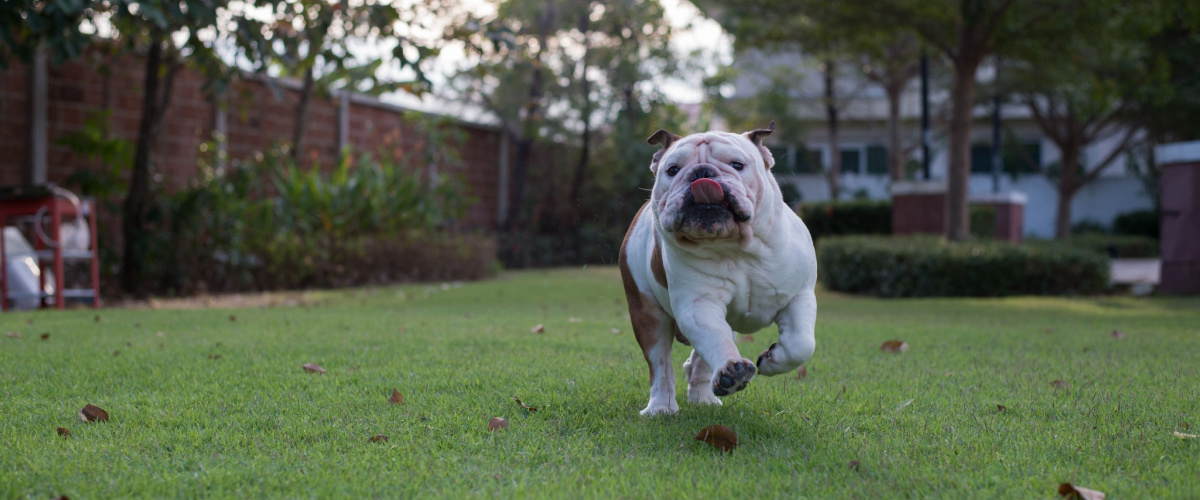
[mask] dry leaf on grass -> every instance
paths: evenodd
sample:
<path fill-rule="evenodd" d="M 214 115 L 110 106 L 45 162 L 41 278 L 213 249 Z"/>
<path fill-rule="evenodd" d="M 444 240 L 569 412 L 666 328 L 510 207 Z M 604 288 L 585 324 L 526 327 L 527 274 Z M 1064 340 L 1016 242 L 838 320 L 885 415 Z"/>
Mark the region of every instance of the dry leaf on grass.
<path fill-rule="evenodd" d="M 6 336 L 10 338 L 20 338 L 22 334 L 15 332 L 14 332 L 8 331 L 10 332 L 6 332 Z"/>
<path fill-rule="evenodd" d="M 220 359 L 223 356 L 220 354 L 211 354 L 207 356 L 207 359 L 214 360 Z"/>
<path fill-rule="evenodd" d="M 1060 380 L 1055 380 L 1049 383 L 1054 387 L 1057 388 L 1070 388 L 1070 383 L 1064 380 L 1058 379 Z"/>
<path fill-rule="evenodd" d="M 85 422 L 92 422 L 96 421 L 105 422 L 109 421 L 109 414 L 104 410 L 92 404 L 88 404 L 79 412 L 79 418 Z"/>
<path fill-rule="evenodd" d="M 531 333 L 543 334 L 545 332 L 545 328 L 543 324 L 539 324 L 530 329 Z"/>
<path fill-rule="evenodd" d="M 165 333 L 161 331 L 157 331 L 156 334 L 156 336 L 161 337 L 165 337 Z"/>
<path fill-rule="evenodd" d="M 94 318 L 94 322 L 98 323 L 99 321 L 100 323 L 100 315 L 95 315 Z"/>
<path fill-rule="evenodd" d="M 61 436 L 66 437 L 70 437 L 71 433 L 69 429 L 61 427 L 58 427 L 56 430 L 58 435 Z"/>
<path fill-rule="evenodd" d="M 996 407 L 998 412 L 1003 412 L 1007 410 L 1007 408 L 1006 406 L 997 404 Z"/>
<path fill-rule="evenodd" d="M 119 356 L 121 352 L 119 350 L 115 350 L 113 353 L 113 356 Z"/>
<path fill-rule="evenodd" d="M 1173 431 L 1173 435 L 1178 438 L 1183 439 L 1195 439 L 1199 436 L 1195 434 L 1190 434 L 1184 433 L 1177 431 Z"/>
<path fill-rule="evenodd" d="M 511 396 L 511 400 L 512 399 L 517 402 L 520 406 L 524 408 L 530 412 L 536 412 L 539 408 L 527 405 L 528 404 L 523 403 L 520 399 L 515 396 Z"/>
<path fill-rule="evenodd" d="M 570 317 L 568 321 L 570 322 L 568 323 L 580 323 L 582 320 L 580 318 L 574 317 Z"/>
<path fill-rule="evenodd" d="M 40 337 L 41 340 L 48 340 L 49 336 L 50 338 L 50 333 L 46 332 L 41 334 Z"/>
<path fill-rule="evenodd" d="M 808 376 L 808 372 L 805 366 L 801 366 L 796 369 L 797 377 L 797 379 L 804 379 Z"/>
<path fill-rule="evenodd" d="M 404 403 L 404 398 L 402 394 L 394 387 L 391 395 L 388 400 L 390 404 L 400 404 Z"/>
<path fill-rule="evenodd" d="M 229 317 L 229 321 L 234 322 L 238 321 L 236 315 L 230 315 Z"/>
<path fill-rule="evenodd" d="M 1063 483 L 1059 486 L 1058 491 L 1061 496 L 1069 499 L 1084 500 L 1102 500 L 1106 498 L 1106 494 L 1102 492 L 1074 485 L 1070 483 Z"/>
<path fill-rule="evenodd" d="M 312 373 L 325 374 L 325 369 L 318 365 L 311 363 L 302 365 L 302 368 L 306 371 Z"/>
<path fill-rule="evenodd" d="M 861 463 L 856 460 L 852 460 L 847 463 L 847 466 L 850 470 L 857 471 L 860 469 L 860 464 Z"/>
<path fill-rule="evenodd" d="M 1110 335 L 1112 338 L 1117 339 L 1123 339 L 1127 336 L 1120 330 L 1113 330 Z"/>
<path fill-rule="evenodd" d="M 487 427 L 487 431 L 494 431 L 507 428 L 508 426 L 508 422 L 506 419 L 499 417 L 493 417 L 490 421 Z"/>
<path fill-rule="evenodd" d="M 388 436 L 382 435 L 375 435 L 370 438 L 369 441 L 373 443 L 378 442 L 386 442 L 389 440 Z"/>
<path fill-rule="evenodd" d="M 730 452 L 738 446 L 738 442 L 736 434 L 733 430 L 728 427 L 721 425 L 711 425 L 701 430 L 695 437 L 696 440 L 705 442 L 725 452 Z"/>
<path fill-rule="evenodd" d="M 897 340 L 890 340 L 883 343 L 880 348 L 882 351 L 892 353 L 903 353 L 909 349 L 909 345 L 905 342 Z"/>
<path fill-rule="evenodd" d="M 611 333 L 616 334 L 621 334 L 621 330 L 617 328 L 612 328 L 611 331 Z"/>
<path fill-rule="evenodd" d="M 751 335 L 741 335 L 737 340 L 738 343 L 752 342 L 756 339 Z"/>

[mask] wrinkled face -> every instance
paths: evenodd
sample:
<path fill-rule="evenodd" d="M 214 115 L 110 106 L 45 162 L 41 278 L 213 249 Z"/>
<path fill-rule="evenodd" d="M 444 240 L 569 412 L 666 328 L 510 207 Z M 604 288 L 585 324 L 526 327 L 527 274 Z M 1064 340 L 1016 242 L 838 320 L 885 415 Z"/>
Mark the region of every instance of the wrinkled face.
<path fill-rule="evenodd" d="M 749 232 L 749 225 L 765 192 L 765 176 L 769 175 L 764 157 L 757 146 L 744 136 L 725 132 L 708 132 L 688 136 L 676 141 L 667 148 L 652 168 L 656 177 L 652 198 L 659 223 L 664 230 L 682 242 L 698 242 L 727 239 L 736 239 Z"/>

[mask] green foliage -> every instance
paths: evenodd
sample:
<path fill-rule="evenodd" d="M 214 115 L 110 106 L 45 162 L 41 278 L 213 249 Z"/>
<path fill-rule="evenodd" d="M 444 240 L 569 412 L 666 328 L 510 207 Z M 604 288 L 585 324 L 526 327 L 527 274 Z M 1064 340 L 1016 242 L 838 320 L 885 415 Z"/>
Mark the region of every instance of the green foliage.
<path fill-rule="evenodd" d="M 798 207 L 797 212 L 809 230 L 815 242 L 827 236 L 872 234 L 877 235 L 891 234 L 892 228 L 892 211 L 891 202 L 886 200 L 855 200 L 851 201 L 803 203 Z"/>
<path fill-rule="evenodd" d="M 1130 235 L 1137 235 L 1157 240 L 1160 236 L 1161 224 L 1161 216 L 1159 211 L 1155 210 L 1138 210 L 1120 214 L 1115 217 L 1113 224 L 1113 232 L 1117 234 Z"/>
<path fill-rule="evenodd" d="M 125 190 L 123 177 L 132 163 L 133 145 L 127 140 L 115 137 L 110 132 L 109 120 L 112 110 L 103 110 L 88 114 L 81 129 L 69 132 L 61 136 L 57 141 L 59 145 L 67 147 L 78 157 L 97 164 L 97 168 L 85 167 L 76 168 L 66 179 L 66 184 L 77 187 L 82 195 L 95 197 L 102 202 L 109 202 L 123 196 Z"/>
<path fill-rule="evenodd" d="M 1090 233 L 1076 234 L 1065 240 L 1032 240 L 1028 244 L 1058 246 L 1069 246 L 1089 251 L 1106 257 L 1117 258 L 1154 258 L 1159 256 L 1160 246 L 1158 240 L 1143 236 L 1133 235 L 1109 234 L 1092 232 Z"/>
<path fill-rule="evenodd" d="M 1101 293 L 1107 289 L 1109 277 L 1109 260 L 1097 253 L 1065 245 L 1045 244 L 1018 244 L 976 241 L 950 242 L 930 237 L 885 237 L 852 236 L 826 239 L 817 247 L 821 281 L 831 290 L 884 297 L 1047 295 L 1072 295 Z"/>

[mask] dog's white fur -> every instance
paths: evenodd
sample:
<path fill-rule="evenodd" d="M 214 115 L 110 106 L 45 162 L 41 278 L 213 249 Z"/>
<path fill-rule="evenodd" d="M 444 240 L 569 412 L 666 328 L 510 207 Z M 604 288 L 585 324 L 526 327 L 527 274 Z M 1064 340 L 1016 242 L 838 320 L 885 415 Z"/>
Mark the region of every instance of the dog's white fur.
<path fill-rule="evenodd" d="M 621 251 L 620 263 L 633 326 L 651 372 L 650 399 L 642 415 L 678 412 L 670 353 L 675 338 L 680 334 L 694 349 L 683 366 L 687 374 L 689 403 L 722 404 L 716 395 L 732 394 L 745 387 L 756 372 L 770 376 L 792 371 L 812 357 L 815 347 L 816 300 L 814 290 L 818 273 L 811 235 L 799 217 L 783 202 L 780 187 L 769 170 L 775 161 L 760 141 L 769 129 L 744 133 L 708 132 L 680 138 L 661 131 L 649 141 L 665 145 L 650 167 L 656 178 L 650 199 L 632 223 Z M 691 181 L 701 167 L 724 189 L 732 212 L 742 211 L 750 220 L 708 223 L 685 220 L 684 208 L 691 196 Z M 757 331 L 773 323 L 779 324 L 780 338 L 753 363 L 739 355 L 734 336 Z M 735 161 L 744 165 L 740 171 L 734 168 Z"/>

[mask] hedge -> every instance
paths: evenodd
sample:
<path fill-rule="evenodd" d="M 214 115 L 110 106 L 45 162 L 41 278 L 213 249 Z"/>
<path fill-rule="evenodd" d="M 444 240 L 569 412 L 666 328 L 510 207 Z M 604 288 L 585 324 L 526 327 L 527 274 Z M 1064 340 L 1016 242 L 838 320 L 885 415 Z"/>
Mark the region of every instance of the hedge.
<path fill-rule="evenodd" d="M 860 234 L 890 234 L 892 230 L 892 209 L 890 201 L 860 200 L 850 200 L 852 201 L 804 203 L 797 208 L 797 212 L 811 233 L 814 241 L 826 236 Z"/>
<path fill-rule="evenodd" d="M 826 238 L 817 248 L 820 279 L 827 288 L 834 291 L 889 297 L 1044 295 L 1070 295 L 1093 294 L 1105 291 L 1109 282 L 1109 262 L 1103 255 L 1067 245 L 1041 244 L 1017 244 L 989 241 L 947 242 L 935 237 L 889 237 L 850 236 Z"/>
<path fill-rule="evenodd" d="M 1112 258 L 1153 258 L 1159 256 L 1160 246 L 1157 240 L 1143 236 L 1096 233 L 1085 233 L 1083 234 L 1073 235 L 1067 240 L 1060 242 L 1056 240 L 1052 244 L 1064 244 L 1099 253 Z M 1042 240 L 1042 244 L 1048 243 Z"/>
<path fill-rule="evenodd" d="M 1143 236 L 1157 240 L 1160 236 L 1161 216 L 1157 210 L 1139 210 L 1124 213 L 1117 215 L 1113 223 L 1113 232 L 1119 234 Z"/>

